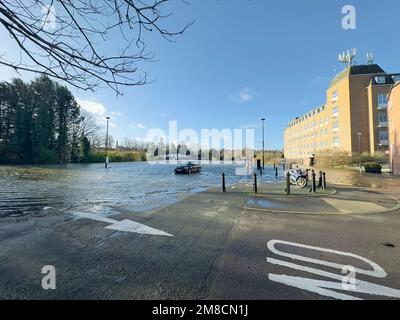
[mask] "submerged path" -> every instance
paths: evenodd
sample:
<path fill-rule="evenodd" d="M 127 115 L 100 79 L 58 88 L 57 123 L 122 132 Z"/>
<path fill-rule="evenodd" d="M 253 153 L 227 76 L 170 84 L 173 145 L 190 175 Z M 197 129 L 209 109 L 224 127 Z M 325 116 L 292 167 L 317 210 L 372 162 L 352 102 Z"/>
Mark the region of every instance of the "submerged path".
<path fill-rule="evenodd" d="M 188 197 L 178 203 L 145 213 L 125 210 L 108 217 L 93 219 L 82 214 L 66 213 L 17 222 L 0 223 L 0 299 L 245 299 L 265 299 L 400 298 L 397 291 L 400 287 L 400 211 L 370 214 L 357 212 L 356 207 L 351 213 L 332 215 L 287 214 L 243 209 L 250 196 L 250 186 L 230 188 L 225 195 L 215 189 Z M 41 270 L 47 264 L 56 268 L 56 290 L 44 290 L 41 286 L 42 277 Z M 342 289 L 342 266 L 354 267 L 358 284 L 352 289 Z M 395 180 L 376 179 L 378 191 L 398 197 Z M 361 190 L 349 189 L 344 190 L 346 198 L 362 203 Z M 333 200 L 329 205 L 333 207 L 344 204 Z M 388 204 L 371 200 L 375 205 L 384 207 Z M 298 207 L 303 207 L 299 196 Z"/>

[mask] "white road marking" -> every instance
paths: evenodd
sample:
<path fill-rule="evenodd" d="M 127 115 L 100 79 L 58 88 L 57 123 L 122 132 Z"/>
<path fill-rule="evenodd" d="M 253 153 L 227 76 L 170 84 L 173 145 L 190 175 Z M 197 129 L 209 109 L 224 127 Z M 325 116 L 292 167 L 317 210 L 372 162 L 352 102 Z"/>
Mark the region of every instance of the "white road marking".
<path fill-rule="evenodd" d="M 73 214 L 82 219 L 83 218 L 112 224 L 104 228 L 117 231 L 137 233 L 140 234 L 155 235 L 172 237 L 172 235 L 160 230 L 152 228 L 143 224 L 138 223 L 127 219 L 120 221 L 94 214 L 86 213 L 82 212 L 78 212 Z"/>
<path fill-rule="evenodd" d="M 296 260 L 322 265 L 334 268 L 341 270 L 348 265 L 340 264 L 335 263 L 327 261 L 304 257 L 299 255 L 292 254 L 281 251 L 275 248 L 275 244 L 280 244 L 312 250 L 325 252 L 349 257 L 353 258 L 358 259 L 370 265 L 373 269 L 373 271 L 355 268 L 356 274 L 363 274 L 375 277 L 383 278 L 387 276 L 386 272 L 377 264 L 370 260 L 355 254 L 340 251 L 318 247 L 300 244 L 291 242 L 277 240 L 273 240 L 268 243 L 268 247 L 270 251 L 277 255 L 278 255 Z"/>
<path fill-rule="evenodd" d="M 125 220 L 117 222 L 112 225 L 106 227 L 106 229 L 117 230 L 119 231 L 130 232 L 141 234 L 156 235 L 172 237 L 172 235 L 160 230 L 152 228 L 142 224 L 129 220 Z"/>
<path fill-rule="evenodd" d="M 349 300 L 360 299 L 351 295 L 341 293 L 328 289 L 358 293 L 363 293 L 378 296 L 385 296 L 389 297 L 400 298 L 400 290 L 394 289 L 384 286 L 356 279 L 355 286 L 342 286 L 343 275 L 333 273 L 322 270 L 268 257 L 267 261 L 272 264 L 281 266 L 337 280 L 340 281 L 326 281 L 285 275 L 269 274 L 269 280 L 280 283 L 332 298 Z M 383 268 L 374 262 L 365 258 L 351 253 L 290 242 L 277 240 L 273 240 L 268 243 L 268 248 L 275 254 L 288 258 L 329 267 L 342 270 L 346 265 L 339 264 L 323 260 L 319 260 L 281 251 L 275 248 L 275 244 L 282 244 L 290 246 L 319 251 L 355 258 L 367 263 L 372 266 L 373 271 L 354 268 L 358 273 L 378 278 L 383 278 L 387 275 Z"/>
<path fill-rule="evenodd" d="M 118 221 L 115 220 L 110 218 L 104 217 L 100 215 L 96 214 L 81 212 L 75 212 L 74 215 L 80 218 L 81 218 L 98 221 L 112 224 Z"/>
<path fill-rule="evenodd" d="M 352 296 L 340 293 L 330 290 L 326 289 L 326 288 L 342 290 L 340 282 L 334 282 L 317 280 L 299 277 L 295 277 L 286 275 L 280 275 L 270 274 L 269 277 L 270 280 L 276 282 L 308 291 L 319 294 L 323 296 L 329 297 L 341 300 L 363 300 Z"/>

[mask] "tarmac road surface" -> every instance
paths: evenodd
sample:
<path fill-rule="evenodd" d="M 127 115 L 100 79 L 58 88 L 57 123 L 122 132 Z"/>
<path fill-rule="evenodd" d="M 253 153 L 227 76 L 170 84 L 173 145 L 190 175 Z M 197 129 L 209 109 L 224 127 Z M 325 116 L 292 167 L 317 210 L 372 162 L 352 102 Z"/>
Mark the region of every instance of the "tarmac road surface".
<path fill-rule="evenodd" d="M 346 298 L 379 299 L 400 299 L 400 211 L 375 214 L 361 214 L 357 213 L 329 215 L 290 214 L 256 211 L 243 209 L 249 195 L 237 188 L 225 194 L 215 191 L 205 192 L 191 196 L 176 204 L 146 213 L 124 211 L 103 219 L 93 219 L 71 213 L 58 214 L 19 222 L 1 222 L 0 227 L 0 299 L 335 299 Z M 53 265 L 56 271 L 56 290 L 44 290 L 41 284 L 44 276 L 41 272 L 44 265 Z M 348 274 L 342 273 L 341 266 L 355 267 L 356 286 L 344 290 L 342 279 Z M 120 225 L 129 225 L 128 231 L 119 231 Z"/>

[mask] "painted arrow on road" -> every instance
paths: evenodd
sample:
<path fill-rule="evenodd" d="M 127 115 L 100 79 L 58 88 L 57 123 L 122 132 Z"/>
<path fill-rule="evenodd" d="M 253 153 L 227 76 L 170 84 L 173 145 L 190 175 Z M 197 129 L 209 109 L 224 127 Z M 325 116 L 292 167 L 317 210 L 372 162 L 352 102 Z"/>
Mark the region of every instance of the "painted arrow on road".
<path fill-rule="evenodd" d="M 127 219 L 120 221 L 90 213 L 79 212 L 73 214 L 80 218 L 88 219 L 103 222 L 110 224 L 110 225 L 104 228 L 117 231 L 130 232 L 134 233 L 152 235 L 165 236 L 172 237 L 172 235 L 160 230 L 152 228 L 143 224 L 138 223 Z"/>

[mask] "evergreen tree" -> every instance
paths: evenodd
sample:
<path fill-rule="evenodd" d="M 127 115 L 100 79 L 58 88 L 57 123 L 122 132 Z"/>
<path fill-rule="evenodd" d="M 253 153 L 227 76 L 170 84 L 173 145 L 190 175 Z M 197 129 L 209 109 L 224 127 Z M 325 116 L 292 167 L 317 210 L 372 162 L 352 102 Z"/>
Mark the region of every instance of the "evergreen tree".
<path fill-rule="evenodd" d="M 32 86 L 33 102 L 35 110 L 35 114 L 37 117 L 33 130 L 34 154 L 35 162 L 42 163 L 51 163 L 56 162 L 55 143 L 55 105 L 56 101 L 55 96 L 55 83 L 45 76 L 41 76 L 34 80 L 31 85 Z"/>
<path fill-rule="evenodd" d="M 79 107 L 70 91 L 65 87 L 60 86 L 47 77 L 43 76 L 36 79 L 29 84 L 15 78 L 10 83 L 0 82 L 0 163 L 63 163 L 71 160 L 71 155 L 74 154 L 79 157 L 79 130 L 82 119 Z"/>

